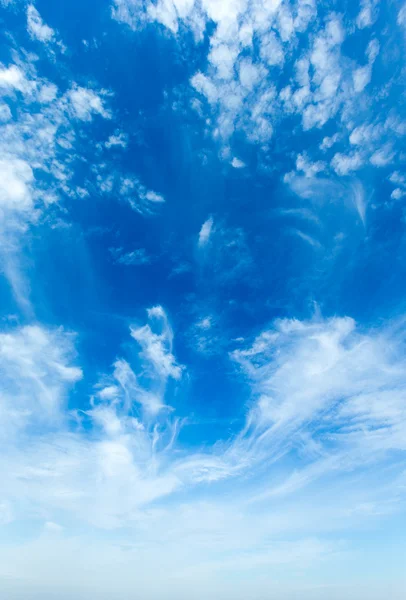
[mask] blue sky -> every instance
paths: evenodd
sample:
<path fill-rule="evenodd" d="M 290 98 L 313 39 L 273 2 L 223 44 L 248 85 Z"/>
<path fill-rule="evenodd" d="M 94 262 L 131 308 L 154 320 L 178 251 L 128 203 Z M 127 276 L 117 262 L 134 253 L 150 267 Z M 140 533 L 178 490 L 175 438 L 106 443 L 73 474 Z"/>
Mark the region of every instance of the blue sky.
<path fill-rule="evenodd" d="M 0 0 L 0 475 L 0 594 L 10 600 L 205 599 L 300 600 L 400 600 L 404 598 L 406 456 L 405 259 L 406 255 L 405 94 L 406 6 L 399 1 L 317 2 L 313 0 L 76 0 L 67 2 Z"/>

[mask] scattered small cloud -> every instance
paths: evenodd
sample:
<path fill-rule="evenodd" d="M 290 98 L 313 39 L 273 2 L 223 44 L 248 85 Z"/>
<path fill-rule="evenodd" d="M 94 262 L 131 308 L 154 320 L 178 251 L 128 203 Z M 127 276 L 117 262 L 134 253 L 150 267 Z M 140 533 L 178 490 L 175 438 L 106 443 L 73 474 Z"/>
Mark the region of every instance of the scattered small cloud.
<path fill-rule="evenodd" d="M 117 248 L 110 248 L 110 251 L 116 263 L 127 266 L 138 266 L 147 265 L 151 263 L 151 258 L 147 252 L 144 248 L 139 248 L 129 252 L 124 252 L 122 247 Z"/>
<path fill-rule="evenodd" d="M 121 132 L 110 136 L 105 144 L 105 147 L 109 149 L 113 147 L 117 147 L 126 148 L 128 144 L 128 136 L 124 133 Z"/>
<path fill-rule="evenodd" d="M 102 96 L 91 90 L 79 86 L 75 86 L 67 93 L 72 107 L 74 116 L 83 121 L 91 121 L 95 113 L 107 119 L 111 119 L 111 112 L 105 108 Z"/>
<path fill-rule="evenodd" d="M 198 329 L 208 330 L 211 328 L 212 324 L 212 318 L 210 317 L 206 317 L 201 320 L 197 322 L 196 327 L 200 328 Z"/>
<path fill-rule="evenodd" d="M 203 247 L 207 245 L 212 234 L 214 223 L 213 218 L 209 217 L 203 224 L 199 233 L 199 239 L 198 241 L 199 247 Z"/>
<path fill-rule="evenodd" d="M 245 167 L 246 165 L 244 162 L 236 157 L 234 157 L 231 163 L 233 167 L 237 169 L 241 169 Z"/>

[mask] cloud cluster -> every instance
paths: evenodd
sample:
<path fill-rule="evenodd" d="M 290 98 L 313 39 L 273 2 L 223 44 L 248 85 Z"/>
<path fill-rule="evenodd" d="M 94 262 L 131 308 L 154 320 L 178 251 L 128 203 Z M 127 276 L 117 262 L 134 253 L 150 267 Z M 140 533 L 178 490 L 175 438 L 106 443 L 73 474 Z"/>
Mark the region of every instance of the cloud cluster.
<path fill-rule="evenodd" d="M 115 584 L 120 580 L 115 569 L 127 569 L 121 547 L 129 553 L 137 580 L 149 581 L 158 558 L 171 595 L 176 593 L 178 581 L 215 579 L 225 570 L 253 573 L 266 568 L 272 573 L 333 558 L 344 547 L 328 535 L 354 527 L 376 515 L 378 508 L 389 515 L 398 509 L 402 497 L 402 463 L 393 462 L 390 472 L 384 470 L 389 453 L 405 453 L 406 412 L 405 405 L 404 323 L 372 331 L 360 331 L 352 319 L 340 318 L 310 321 L 280 320 L 258 335 L 252 344 L 234 351 L 230 356 L 252 388 L 245 425 L 234 437 L 217 441 L 211 448 L 187 448 L 178 441 L 179 430 L 188 423 L 172 415 L 165 401 L 168 380 L 180 383 L 184 369 L 173 355 L 173 334 L 164 310 L 159 305 L 150 309 L 146 326 L 131 326 L 130 333 L 138 349 L 130 361 L 118 357 L 111 373 L 100 378 L 86 407 L 72 412 L 67 409 L 66 392 L 83 376 L 74 355 L 72 336 L 61 330 L 48 330 L 40 325 L 13 329 L 0 335 L 0 369 L 5 386 L 1 399 L 3 449 L 0 470 L 4 485 L 0 508 L 1 520 L 11 522 L 23 515 L 43 524 L 43 536 L 20 547 L 19 556 L 32 551 L 50 559 L 50 548 L 61 560 L 64 542 L 82 549 L 96 569 L 100 570 L 104 557 L 117 563 L 113 570 Z M 86 527 L 102 528 L 108 535 L 101 554 L 90 553 Z M 66 539 L 64 526 L 81 526 L 81 537 Z M 42 584 L 44 578 L 29 571 L 27 576 Z M 321 485 L 333 473 L 337 484 Z M 289 499 L 304 493 L 299 507 Z M 297 457 L 294 471 L 289 468 L 292 453 Z M 95 591 L 96 581 L 88 579 L 89 590 Z M 349 474 L 362 473 L 363 479 L 355 480 Z M 74 567 L 74 553 L 66 564 Z M 228 497 L 233 497 L 233 511 L 229 507 Z M 334 497 L 334 485 L 342 491 Z M 125 592 L 115 589 L 120 599 Z"/>
<path fill-rule="evenodd" d="M 153 207 L 165 201 L 161 195 L 147 188 L 132 174 L 112 176 L 109 154 L 116 148 L 125 149 L 129 137 L 114 127 L 114 116 L 109 106 L 110 92 L 80 85 L 71 78 L 57 84 L 42 75 L 36 56 L 22 50 L 12 53 L 12 60 L 7 64 L 0 64 L 0 250 L 5 274 L 18 304 L 28 315 L 33 316 L 34 311 L 30 303 L 29 286 L 20 267 L 20 250 L 22 237 L 35 224 L 44 220 L 46 214 L 53 207 L 52 214 L 62 208 L 66 197 L 80 199 L 96 188 L 99 192 L 126 199 L 135 210 L 149 214 L 153 212 Z M 37 9 L 31 3 L 27 8 L 27 31 L 30 37 L 42 43 L 40 49 L 45 59 L 54 61 L 54 53 L 50 55 L 52 44 L 60 45 L 54 30 L 44 23 Z M 97 144 L 88 136 L 88 128 L 95 119 L 102 119 L 113 124 L 114 131 L 105 142 Z M 90 145 L 97 159 L 89 166 L 83 158 L 84 149 Z M 81 182 L 76 166 L 81 163 Z"/>
<path fill-rule="evenodd" d="M 75 413 L 82 425 L 89 418 L 95 433 L 89 437 L 80 428 L 74 434 L 72 416 L 63 408 L 66 389 L 83 376 L 80 368 L 69 364 L 73 357 L 72 338 L 62 331 L 48 331 L 38 325 L 0 334 L 2 380 L 8 395 L 2 397 L 2 418 L 28 428 L 33 423 L 50 422 L 59 429 L 46 435 L 60 435 L 65 453 L 85 445 L 97 465 L 99 461 L 95 453 L 103 452 L 102 468 L 110 473 L 110 485 L 120 484 L 118 479 L 121 469 L 148 502 L 157 495 L 161 483 L 163 496 L 180 485 L 234 477 L 248 468 L 252 469 L 281 460 L 300 446 L 303 457 L 303 475 L 296 473 L 283 488 L 286 493 L 308 483 L 331 468 L 347 470 L 367 468 L 369 463 L 384 461 L 388 451 L 405 451 L 406 414 L 403 400 L 406 383 L 404 376 L 403 340 L 404 327 L 361 333 L 349 317 L 309 322 L 283 320 L 259 335 L 252 345 L 232 352 L 231 357 L 239 365 L 253 390 L 244 428 L 232 439 L 215 446 L 210 451 L 186 453 L 181 459 L 180 449 L 174 450 L 179 421 L 165 401 L 168 380 L 181 381 L 183 369 L 173 355 L 173 334 L 162 306 L 148 309 L 149 323 L 141 327 L 132 326 L 129 333 L 138 346 L 138 355 L 131 365 L 124 357 L 115 361 L 112 374 L 104 376 L 96 386 L 89 409 Z M 129 491 L 132 485 L 127 480 L 128 493 L 123 501 L 127 508 L 118 503 L 114 509 L 127 519 L 129 516 L 127 502 L 137 502 Z M 48 436 L 32 440 L 39 452 Z M 145 488 L 141 482 L 136 487 L 134 477 L 146 477 Z M 271 486 L 267 493 L 277 493 Z M 9 436 L 16 430 L 9 427 Z M 76 498 L 79 490 L 71 491 Z M 75 479 L 77 475 L 64 473 Z M 70 471 L 70 460 L 65 467 Z"/>
<path fill-rule="evenodd" d="M 60 90 L 57 85 L 38 74 L 34 62 L 25 61 L 16 55 L 15 62 L 8 65 L 0 65 L 0 92 L 2 103 L 0 130 L 0 247 L 5 271 L 17 301 L 26 310 L 30 307 L 18 265 L 18 251 L 21 235 L 44 214 L 49 206 L 58 204 L 65 195 L 76 195 L 71 183 L 74 174 L 74 166 L 78 156 L 76 148 L 78 131 L 84 123 L 91 121 L 96 114 L 108 119 L 111 115 L 105 107 L 103 95 L 71 83 L 67 90 Z"/>
<path fill-rule="evenodd" d="M 361 1 L 354 22 L 337 12 L 332 12 L 310 0 L 268 2 L 264 0 L 229 0 L 219 3 L 208 0 L 163 0 L 138 3 L 131 0 L 114 0 L 113 17 L 135 29 L 157 22 L 180 40 L 186 31 L 193 31 L 196 45 L 208 40 L 207 62 L 190 80 L 191 104 L 205 120 L 206 131 L 220 142 L 223 156 L 228 157 L 236 134 L 256 144 L 265 152 L 294 144 L 292 140 L 307 131 L 313 131 L 314 135 L 307 147 L 307 176 L 323 172 L 331 176 L 348 177 L 369 166 L 381 169 L 399 162 L 405 125 L 402 113 L 403 99 L 394 106 L 391 90 L 401 84 L 399 73 L 387 63 L 391 41 L 376 23 L 380 8 L 379 2 Z M 344 49 L 344 45 L 360 45 L 360 63 Z M 393 199 L 401 199 L 402 193 L 395 188 Z M 321 134 L 327 125 L 330 130 L 329 137 Z M 364 130 L 371 132 L 364 136 L 358 135 Z M 297 158 L 298 163 L 304 152 L 299 152 Z M 401 28 L 401 15 L 397 21 Z"/>

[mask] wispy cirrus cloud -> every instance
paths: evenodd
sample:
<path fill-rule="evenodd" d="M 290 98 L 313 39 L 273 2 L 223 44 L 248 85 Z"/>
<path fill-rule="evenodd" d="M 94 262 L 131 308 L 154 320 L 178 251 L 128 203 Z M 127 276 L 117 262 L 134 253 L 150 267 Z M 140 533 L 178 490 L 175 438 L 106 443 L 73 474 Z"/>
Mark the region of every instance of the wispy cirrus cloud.
<path fill-rule="evenodd" d="M 183 422 L 165 410 L 165 388 L 168 377 L 179 382 L 182 371 L 173 354 L 173 335 L 162 307 L 148 310 L 149 324 L 131 328 L 131 335 L 139 349 L 137 362 L 117 358 L 111 375 L 104 376 L 96 386 L 87 409 L 70 414 L 63 405 L 67 390 L 83 376 L 73 353 L 72 338 L 62 331 L 47 331 L 41 327 L 16 329 L 0 335 L 1 367 L 6 376 L 8 391 L 19 399 L 4 417 L 8 425 L 11 419 L 26 431 L 25 436 L 14 437 L 0 463 L 6 493 L 2 500 L 4 519 L 17 519 L 21 510 L 44 523 L 44 535 L 20 548 L 19 559 L 34 549 L 50 559 L 50 548 L 61 559 L 66 523 L 78 522 L 107 531 L 102 554 L 92 554 L 95 567 L 102 567 L 103 556 L 125 571 L 124 546 L 134 559 L 136 578 L 151 574 L 158 555 L 161 561 L 161 577 L 168 582 L 170 596 L 176 594 L 178 577 L 202 582 L 202 595 L 209 589 L 203 580 L 215 578 L 226 568 L 251 573 L 266 567 L 274 574 L 285 568 L 296 568 L 305 561 L 327 561 L 347 548 L 333 536 L 373 517 L 378 505 L 389 515 L 398 510 L 402 491 L 402 461 L 386 472 L 386 461 L 392 452 L 404 452 L 405 440 L 403 322 L 371 332 L 359 330 L 351 318 L 338 318 L 309 321 L 278 320 L 257 336 L 253 343 L 232 352 L 231 357 L 253 389 L 244 427 L 234 436 L 207 448 L 187 448 L 177 439 Z M 341 490 L 340 499 L 322 483 L 333 474 Z M 53 415 L 41 437 L 29 426 Z M 84 550 L 90 547 L 86 532 L 72 542 Z M 17 504 L 13 501 L 24 481 L 24 499 Z M 288 469 L 292 452 L 299 458 L 294 470 Z M 306 492 L 299 507 L 288 500 Z M 156 402 L 151 400 L 151 381 L 157 383 Z M 42 586 L 43 576 L 27 573 Z M 16 429 L 7 427 L 8 437 L 15 435 Z M 381 500 L 382 483 L 385 488 L 385 504 Z M 306 524 L 298 525 L 306 510 Z M 75 562 L 71 556 L 66 564 L 73 568 Z M 362 474 L 363 479 L 351 479 L 354 473 Z M 233 496 L 233 511 L 226 500 Z M 88 580 L 89 589 L 94 589 L 95 581 Z M 361 483 L 367 477 L 367 489 Z"/>

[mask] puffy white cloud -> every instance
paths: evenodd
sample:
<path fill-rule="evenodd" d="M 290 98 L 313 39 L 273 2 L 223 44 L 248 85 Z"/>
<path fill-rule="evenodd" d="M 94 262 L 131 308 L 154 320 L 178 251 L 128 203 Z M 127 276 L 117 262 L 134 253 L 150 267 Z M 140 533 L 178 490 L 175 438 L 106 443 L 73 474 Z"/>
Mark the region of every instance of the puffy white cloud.
<path fill-rule="evenodd" d="M 362 0 L 361 5 L 361 9 L 357 17 L 356 22 L 358 28 L 362 29 L 370 27 L 375 21 L 377 16 L 379 0 Z"/>
<path fill-rule="evenodd" d="M 35 86 L 34 82 L 27 80 L 27 79 L 23 71 L 16 65 L 12 65 L 8 67 L 5 67 L 0 64 L 0 89 L 11 92 L 16 90 L 25 94 L 31 92 Z"/>
<path fill-rule="evenodd" d="M 246 166 L 244 162 L 240 159 L 236 157 L 233 157 L 231 164 L 234 168 L 239 169 L 241 169 L 245 167 Z"/>
<path fill-rule="evenodd" d="M 261 75 L 263 75 L 263 71 L 260 66 L 254 65 L 250 59 L 243 59 L 239 65 L 239 75 L 241 84 L 247 89 L 251 90 L 257 85 L 261 78 Z"/>
<path fill-rule="evenodd" d="M 304 172 L 306 177 L 314 177 L 318 173 L 324 171 L 326 165 L 321 161 L 319 161 L 312 163 L 309 159 L 306 153 L 298 154 L 296 161 L 296 166 L 297 170 Z"/>
<path fill-rule="evenodd" d="M 339 133 L 338 135 L 337 133 L 332 136 L 328 136 L 324 137 L 320 146 L 321 151 L 322 150 L 326 150 L 331 148 L 339 139 Z"/>
<path fill-rule="evenodd" d="M 363 91 L 366 86 L 370 83 L 371 77 L 371 65 L 365 65 L 367 66 L 360 67 L 353 72 L 353 76 L 354 88 L 357 93 Z"/>
<path fill-rule="evenodd" d="M 149 190 L 145 193 L 145 197 L 148 201 L 156 203 L 162 203 L 166 201 L 162 195 L 151 190 Z"/>
<path fill-rule="evenodd" d="M 110 136 L 105 144 L 106 149 L 107 148 L 118 147 L 126 148 L 128 144 L 128 137 L 126 134 L 122 133 L 118 133 Z"/>
<path fill-rule="evenodd" d="M 373 63 L 376 59 L 378 55 L 380 50 L 380 46 L 379 42 L 375 39 L 373 39 L 369 42 L 366 53 L 369 63 Z"/>
<path fill-rule="evenodd" d="M 363 165 L 363 161 L 359 153 L 354 153 L 350 155 L 345 155 L 341 153 L 336 153 L 332 159 L 331 164 L 337 174 L 342 175 L 346 175 L 352 172 L 357 170 Z"/>
<path fill-rule="evenodd" d="M 375 20 L 379 6 L 378 0 L 366 0 L 361 2 L 359 13 L 351 27 L 337 12 L 321 13 L 313 0 L 298 0 L 288 5 L 284 2 L 265 2 L 261 0 L 228 0 L 220 3 L 210 0 L 179 2 L 172 0 L 147 1 L 139 6 L 132 0 L 118 0 L 114 16 L 120 20 L 120 10 L 124 20 L 136 29 L 151 21 L 157 21 L 179 38 L 185 28 L 193 31 L 197 40 L 201 40 L 201 33 L 209 22 L 207 67 L 196 73 L 189 79 L 194 96 L 190 103 L 204 120 L 206 133 L 210 132 L 222 147 L 221 155 L 228 160 L 223 148 L 233 150 L 234 134 L 243 133 L 248 141 L 258 144 L 265 153 L 276 133 L 283 131 L 284 123 L 294 115 L 302 120 L 302 130 L 321 129 L 329 122 L 335 129 L 324 141 L 317 141 L 314 148 L 307 148 L 309 161 L 315 165 L 322 163 L 317 156 L 318 151 L 327 151 L 336 141 L 347 142 L 347 132 L 363 127 L 361 107 L 374 106 L 376 99 L 368 95 L 373 81 L 373 64 L 380 52 L 380 44 L 374 35 L 370 33 L 365 52 L 368 64 L 355 64 L 353 59 L 347 55 L 343 42 L 349 37 L 354 44 L 360 29 L 370 27 Z M 346 175 L 368 162 L 377 150 L 370 140 L 357 154 L 341 148 L 330 165 L 336 174 Z M 387 121 L 393 124 L 379 124 L 387 136 L 399 136 L 402 129 L 401 117 L 393 114 Z M 303 45 L 301 39 L 306 30 L 308 44 Z M 351 133 L 350 143 L 354 143 L 355 134 Z M 293 136 L 300 132 L 298 128 L 293 130 Z"/>
<path fill-rule="evenodd" d="M 193 76 L 191 80 L 191 84 L 197 91 L 206 96 L 208 100 L 211 104 L 215 103 L 218 99 L 218 92 L 215 84 L 206 76 L 202 73 L 198 72 Z"/>
<path fill-rule="evenodd" d="M 68 96 L 72 106 L 74 115 L 79 119 L 85 121 L 90 121 L 94 114 L 98 114 L 105 118 L 111 118 L 111 114 L 105 107 L 102 98 L 92 90 L 77 86 L 68 92 Z"/>
<path fill-rule="evenodd" d="M 390 145 L 387 146 L 375 151 L 370 158 L 370 162 L 375 166 L 380 167 L 386 166 L 392 162 L 394 158 L 394 153 Z"/>
<path fill-rule="evenodd" d="M 34 38 L 42 42 L 47 43 L 53 41 L 55 34 L 54 30 L 44 23 L 37 9 L 30 3 L 27 8 L 27 25 L 29 34 Z"/>
<path fill-rule="evenodd" d="M 4 158 L 0 158 L 0 211 L 9 210 L 20 212 L 29 211 L 33 205 L 32 191 L 31 186 L 34 180 L 33 172 L 30 166 L 26 161 L 10 156 L 4 156 Z"/>
<path fill-rule="evenodd" d="M 269 66 L 282 65 L 284 58 L 284 54 L 283 49 L 281 43 L 278 39 L 274 32 L 271 32 L 266 35 L 262 41 L 261 46 L 261 57 Z"/>
<path fill-rule="evenodd" d="M 396 188 L 396 189 L 392 191 L 391 196 L 392 199 L 397 200 L 401 199 L 402 198 L 406 195 L 406 191 L 405 190 L 400 188 Z"/>

